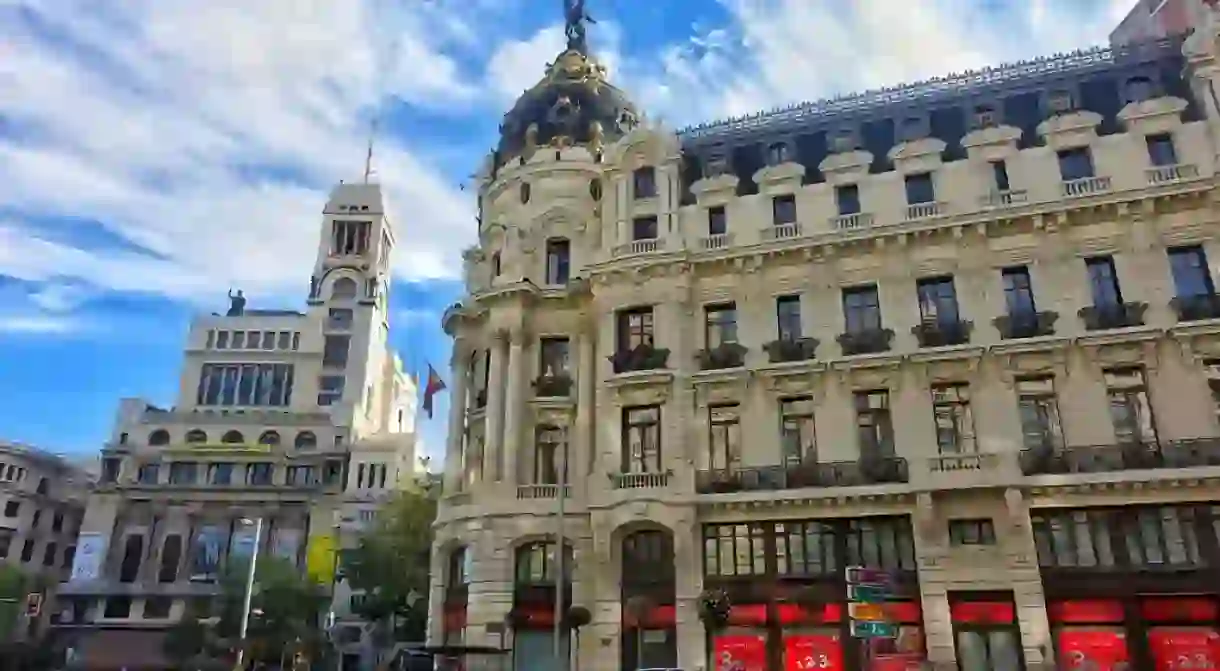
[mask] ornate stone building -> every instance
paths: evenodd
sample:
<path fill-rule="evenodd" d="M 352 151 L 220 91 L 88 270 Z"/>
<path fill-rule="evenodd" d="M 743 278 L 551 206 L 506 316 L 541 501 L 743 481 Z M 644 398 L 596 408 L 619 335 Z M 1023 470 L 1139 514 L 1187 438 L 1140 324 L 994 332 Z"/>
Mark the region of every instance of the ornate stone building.
<path fill-rule="evenodd" d="M 335 580 L 339 548 L 350 542 L 399 480 L 414 478 L 416 386 L 389 345 L 390 256 L 396 241 L 378 184 L 338 184 L 324 206 L 317 255 L 304 311 L 250 309 L 241 293 L 232 294 L 228 313 L 196 317 L 189 328 L 178 397 L 173 408 L 159 408 L 139 399 L 121 400 L 112 437 L 102 450 L 100 477 L 83 517 L 71 574 L 56 619 L 85 668 L 164 668 L 160 643 L 167 627 L 182 617 L 206 615 L 228 558 L 251 553 L 257 533 L 260 558 L 274 557 L 291 562 L 334 590 L 337 640 L 345 646 L 346 669 L 362 668 L 361 628 L 349 633 L 343 623 L 351 593 Z"/>
<path fill-rule="evenodd" d="M 517 669 L 549 668 L 555 593 L 592 613 L 578 640 L 579 669 L 716 668 L 727 655 L 792 670 L 804 658 L 858 670 L 864 650 L 851 642 L 845 567 L 883 569 L 891 584 L 887 617 L 897 636 L 867 652 L 892 669 L 920 659 L 967 670 L 1033 668 L 1058 656 L 1063 662 L 1128 660 L 1135 669 L 1181 654 L 1203 655 L 1220 633 L 1220 304 L 1212 263 L 1219 257 L 1216 176 L 1220 23 L 1211 15 L 1192 38 L 1082 51 L 672 131 L 643 122 L 593 59 L 576 47 L 561 54 L 503 120 L 501 143 L 481 175 L 479 243 L 465 254 L 467 295 L 443 317 L 454 344 L 445 485 L 433 562 L 433 639 L 513 647 Z M 705 627 L 700 603 L 725 595 L 732 606 L 722 627 Z M 561 518 L 565 552 L 556 553 Z"/>

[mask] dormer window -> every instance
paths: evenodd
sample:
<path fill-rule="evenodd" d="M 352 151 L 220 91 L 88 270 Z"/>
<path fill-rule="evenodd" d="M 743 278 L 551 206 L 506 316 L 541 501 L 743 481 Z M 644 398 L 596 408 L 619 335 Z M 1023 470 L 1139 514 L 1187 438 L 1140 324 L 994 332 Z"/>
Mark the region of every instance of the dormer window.
<path fill-rule="evenodd" d="M 788 162 L 789 158 L 788 153 L 788 147 L 786 143 L 782 142 L 777 142 L 772 144 L 768 148 L 768 165 L 773 166 L 779 165 Z"/>
<path fill-rule="evenodd" d="M 1052 115 L 1058 115 L 1070 113 L 1074 110 L 1075 103 L 1071 92 L 1064 90 L 1052 91 L 1048 98 L 1048 106 L 1049 110 Z"/>
<path fill-rule="evenodd" d="M 331 253 L 336 256 L 363 255 L 368 251 L 372 223 L 368 221 L 356 221 L 340 220 L 333 223 Z"/>
<path fill-rule="evenodd" d="M 921 139 L 925 136 L 924 127 L 924 123 L 922 119 L 918 117 L 908 117 L 902 121 L 902 128 L 901 137 L 904 142 L 909 142 Z"/>
<path fill-rule="evenodd" d="M 831 153 L 845 153 L 853 151 L 857 148 L 855 133 L 849 129 L 844 129 L 836 132 L 830 140 L 830 149 Z"/>
<path fill-rule="evenodd" d="M 796 223 L 797 219 L 795 196 L 791 194 L 774 197 L 772 201 L 773 217 L 773 224 L 777 226 Z"/>
<path fill-rule="evenodd" d="M 633 174 L 633 193 L 636 200 L 642 199 L 655 198 L 657 195 L 657 189 L 655 169 L 651 167 L 642 167 L 635 170 Z"/>
<path fill-rule="evenodd" d="M 563 238 L 554 238 L 547 241 L 546 246 L 546 284 L 551 285 L 559 285 L 566 284 L 570 277 L 570 244 L 568 240 Z"/>
<path fill-rule="evenodd" d="M 658 236 L 658 218 L 654 216 L 636 217 L 632 223 L 632 241 L 649 240 L 655 240 Z"/>
<path fill-rule="evenodd" d="M 973 117 L 975 129 L 981 129 L 992 128 L 998 125 L 998 115 L 995 109 L 987 105 L 980 105 L 975 108 Z"/>
<path fill-rule="evenodd" d="M 904 181 L 907 204 L 912 205 L 931 203 L 935 202 L 935 194 L 934 183 L 931 173 L 921 173 L 906 175 Z"/>
<path fill-rule="evenodd" d="M 1128 103 L 1145 101 L 1154 97 L 1154 90 L 1152 81 L 1146 77 L 1134 77 L 1126 81 L 1125 88 L 1125 98 Z"/>

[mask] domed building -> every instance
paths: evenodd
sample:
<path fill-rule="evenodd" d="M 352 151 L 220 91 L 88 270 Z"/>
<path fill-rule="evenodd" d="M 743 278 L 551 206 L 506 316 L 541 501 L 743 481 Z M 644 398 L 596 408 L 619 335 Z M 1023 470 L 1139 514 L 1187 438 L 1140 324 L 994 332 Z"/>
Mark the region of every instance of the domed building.
<path fill-rule="evenodd" d="M 914 668 L 1013 669 L 1093 661 L 1152 668 L 1154 660 L 1204 652 L 1220 634 L 1220 307 L 1211 263 L 1220 257 L 1215 191 L 1220 132 L 1220 24 L 1212 14 L 1192 36 L 1074 52 L 671 131 L 649 123 L 585 47 L 580 1 L 569 18 L 569 46 L 507 113 L 479 183 L 479 243 L 464 254 L 467 295 L 444 314 L 443 327 L 454 340 L 445 478 L 433 557 L 430 634 L 433 641 L 510 647 L 514 669 L 759 668 Z"/>

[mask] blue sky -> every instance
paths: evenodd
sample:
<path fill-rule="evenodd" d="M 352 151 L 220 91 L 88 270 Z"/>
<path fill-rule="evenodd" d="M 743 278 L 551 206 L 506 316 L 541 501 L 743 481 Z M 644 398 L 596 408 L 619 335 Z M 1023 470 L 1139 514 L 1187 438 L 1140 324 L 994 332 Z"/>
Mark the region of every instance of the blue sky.
<path fill-rule="evenodd" d="M 495 142 L 497 123 L 519 92 L 533 85 L 562 45 L 561 0 L 265 0 L 227 4 L 197 0 L 0 0 L 0 409 L 0 437 L 73 453 L 94 453 L 109 431 L 118 398 L 133 395 L 172 405 L 189 315 L 223 308 L 228 287 L 243 287 L 255 307 L 300 307 L 305 297 L 326 190 L 336 181 L 360 176 L 370 120 L 381 119 L 374 167 L 387 190 L 400 244 L 393 301 L 393 340 L 410 366 L 448 366 L 448 345 L 438 325 L 441 310 L 461 295 L 460 251 L 477 242 L 471 195 L 460 188 Z M 675 126 L 1101 43 L 1130 0 L 590 0 L 592 46 L 616 80 L 655 121 Z M 441 397 L 436 419 L 423 425 L 425 448 L 436 455 L 443 444 L 446 399 Z"/>

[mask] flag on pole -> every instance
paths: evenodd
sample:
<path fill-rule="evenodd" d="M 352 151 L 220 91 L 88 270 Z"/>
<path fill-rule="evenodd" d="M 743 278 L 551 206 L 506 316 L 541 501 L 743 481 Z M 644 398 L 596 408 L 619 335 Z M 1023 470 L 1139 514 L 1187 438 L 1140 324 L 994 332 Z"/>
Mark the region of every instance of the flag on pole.
<path fill-rule="evenodd" d="M 430 420 L 433 416 L 433 397 L 438 393 L 447 388 L 443 380 L 431 364 L 428 364 L 428 379 L 424 391 L 423 403 L 422 407 Z"/>

